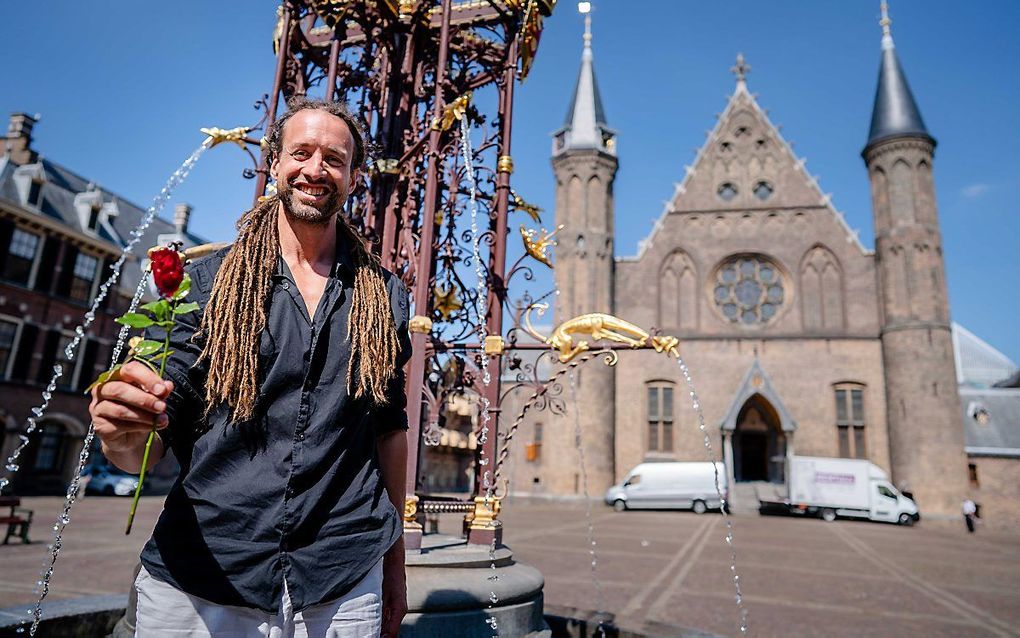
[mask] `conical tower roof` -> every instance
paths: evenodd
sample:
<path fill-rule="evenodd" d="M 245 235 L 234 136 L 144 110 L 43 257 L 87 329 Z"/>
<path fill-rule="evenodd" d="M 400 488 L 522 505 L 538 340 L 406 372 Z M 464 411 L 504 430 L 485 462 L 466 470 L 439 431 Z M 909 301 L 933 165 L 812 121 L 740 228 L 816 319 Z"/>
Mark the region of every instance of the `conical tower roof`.
<path fill-rule="evenodd" d="M 595 74 L 593 60 L 591 24 L 591 15 L 586 13 L 585 22 L 584 45 L 579 73 L 571 101 L 566 116 L 563 127 L 554 133 L 554 155 L 573 150 L 599 150 L 615 155 L 615 132 L 608 127 L 604 109 Z"/>
<path fill-rule="evenodd" d="M 890 29 L 891 21 L 888 17 L 888 5 L 883 1 L 881 25 L 883 29 L 881 65 L 867 144 L 867 148 L 882 140 L 899 137 L 923 137 L 934 143 L 934 138 L 928 133 L 897 56 Z"/>

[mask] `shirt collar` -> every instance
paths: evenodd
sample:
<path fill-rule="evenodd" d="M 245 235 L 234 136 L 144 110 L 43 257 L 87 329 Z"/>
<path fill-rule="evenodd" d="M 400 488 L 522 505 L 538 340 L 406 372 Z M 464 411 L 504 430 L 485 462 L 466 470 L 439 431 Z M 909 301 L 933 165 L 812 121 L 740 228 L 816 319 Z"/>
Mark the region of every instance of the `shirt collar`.
<path fill-rule="evenodd" d="M 336 254 L 330 277 L 351 280 L 355 272 L 355 265 L 349 248 L 350 242 L 340 230 L 339 224 L 344 222 L 338 220 L 336 234 Z M 274 279 L 281 278 L 294 279 L 281 254 L 278 254 L 276 267 L 273 274 Z"/>

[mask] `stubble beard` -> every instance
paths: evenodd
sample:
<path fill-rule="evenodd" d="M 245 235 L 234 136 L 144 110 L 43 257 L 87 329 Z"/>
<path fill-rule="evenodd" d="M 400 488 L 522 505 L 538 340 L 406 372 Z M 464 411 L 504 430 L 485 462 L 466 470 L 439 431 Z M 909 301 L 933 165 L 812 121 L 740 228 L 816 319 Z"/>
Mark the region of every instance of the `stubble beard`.
<path fill-rule="evenodd" d="M 288 217 L 305 223 L 321 225 L 326 225 L 331 219 L 339 214 L 346 199 L 346 194 L 332 190 L 326 200 L 318 207 L 304 203 L 299 200 L 294 186 L 288 184 L 279 190 L 280 199 Z"/>

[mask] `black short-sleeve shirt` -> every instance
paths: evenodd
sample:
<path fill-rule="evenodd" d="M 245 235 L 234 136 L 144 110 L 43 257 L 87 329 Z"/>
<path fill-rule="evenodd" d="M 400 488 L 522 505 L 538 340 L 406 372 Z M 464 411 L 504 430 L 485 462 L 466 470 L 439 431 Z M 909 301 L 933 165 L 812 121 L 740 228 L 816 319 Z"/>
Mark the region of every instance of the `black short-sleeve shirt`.
<path fill-rule="evenodd" d="M 354 399 L 347 390 L 347 367 L 350 355 L 348 320 L 353 289 L 353 268 L 343 242 L 338 239 L 338 258 L 312 318 L 282 257 L 272 281 L 267 324 L 259 342 L 260 388 L 255 420 L 232 425 L 225 408 L 214 408 L 204 420 L 205 365 L 195 365 L 203 344 L 194 336 L 214 279 L 227 248 L 187 266 L 193 282 L 189 300 L 198 302 L 201 310 L 180 316 L 171 336 L 172 355 L 166 373 L 176 386 L 166 403 L 171 425 L 160 434 L 179 460 L 181 471 L 140 559 L 151 574 L 187 593 L 215 603 L 277 611 L 285 578 L 296 611 L 343 595 L 361 579 L 402 533 L 402 519 L 385 494 L 375 446 L 379 434 L 407 427 L 403 366 L 410 357 L 407 290 L 394 274 L 384 271 L 400 345 L 397 373 L 389 383 L 387 405 L 374 408 L 367 399 Z"/>

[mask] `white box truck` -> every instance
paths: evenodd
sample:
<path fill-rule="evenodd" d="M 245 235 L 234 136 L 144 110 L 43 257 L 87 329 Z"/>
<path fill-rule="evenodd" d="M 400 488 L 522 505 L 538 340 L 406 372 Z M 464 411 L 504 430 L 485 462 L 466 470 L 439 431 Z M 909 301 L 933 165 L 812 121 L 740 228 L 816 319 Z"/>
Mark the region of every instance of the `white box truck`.
<path fill-rule="evenodd" d="M 827 521 L 833 521 L 838 517 L 859 518 L 910 525 L 919 520 L 919 511 L 913 500 L 902 494 L 889 482 L 887 474 L 880 468 L 867 460 L 855 459 L 794 456 L 790 458 L 789 475 L 789 502 L 784 504 L 792 513 L 816 515 Z M 762 503 L 763 511 L 778 504 Z"/>
<path fill-rule="evenodd" d="M 723 462 L 715 462 L 715 469 L 712 462 L 649 462 L 638 465 L 629 472 L 621 483 L 610 488 L 605 495 L 605 502 L 618 511 L 630 509 L 690 509 L 699 515 L 710 509 L 718 509 L 722 506 L 716 487 L 716 467 L 718 472 L 719 485 L 726 499 L 726 471 Z"/>

